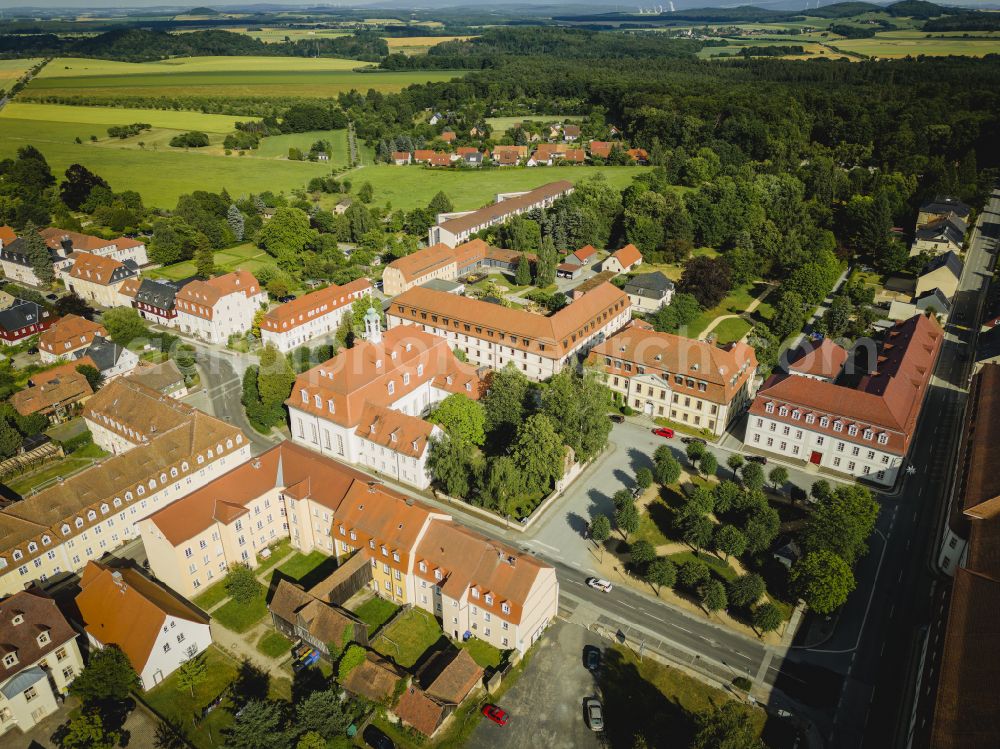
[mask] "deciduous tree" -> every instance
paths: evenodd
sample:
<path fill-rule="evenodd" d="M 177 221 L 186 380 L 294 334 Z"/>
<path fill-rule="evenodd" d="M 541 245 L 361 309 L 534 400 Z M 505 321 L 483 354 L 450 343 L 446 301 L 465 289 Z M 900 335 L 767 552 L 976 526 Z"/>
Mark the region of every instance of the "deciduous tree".
<path fill-rule="evenodd" d="M 701 601 L 702 605 L 709 614 L 724 609 L 727 605 L 727 601 L 725 588 L 721 582 L 712 578 L 704 586 L 701 592 Z"/>
<path fill-rule="evenodd" d="M 527 490 L 547 492 L 552 488 L 553 483 L 562 477 L 564 470 L 564 446 L 550 418 L 544 414 L 536 414 L 529 417 L 518 430 L 516 439 L 512 447 L 511 456 L 522 476 Z"/>
<path fill-rule="evenodd" d="M 664 587 L 672 587 L 675 583 L 677 579 L 677 569 L 673 562 L 664 557 L 658 557 L 649 564 L 646 570 L 646 580 L 651 584 L 656 586 L 657 592 Z"/>
<path fill-rule="evenodd" d="M 627 542 L 630 535 L 638 531 L 640 523 L 640 516 L 634 503 L 629 502 L 623 505 L 616 511 L 615 518 L 616 524 L 624 540 Z"/>
<path fill-rule="evenodd" d="M 128 696 L 130 692 L 140 687 L 139 679 L 125 653 L 115 644 L 91 651 L 89 662 L 82 672 L 76 677 L 69 687 L 70 693 L 77 697 L 87 707 L 123 702 Z"/>
<path fill-rule="evenodd" d="M 752 618 L 754 629 L 762 635 L 780 628 L 783 618 L 778 608 L 771 602 L 767 601 L 754 608 Z"/>
<path fill-rule="evenodd" d="M 748 709 L 736 701 L 725 700 L 720 707 L 714 707 L 699 714 L 697 721 L 698 729 L 690 749 L 766 749 L 765 745 L 755 734 L 754 723 Z"/>
<path fill-rule="evenodd" d="M 429 418 L 432 423 L 439 424 L 449 435 L 452 439 L 466 441 L 474 445 L 482 445 L 485 440 L 485 412 L 482 405 L 461 393 L 453 393 L 440 402 L 433 410 Z"/>
<path fill-rule="evenodd" d="M 746 538 L 740 530 L 732 525 L 722 525 L 714 532 L 713 544 L 716 550 L 723 553 L 728 558 L 730 556 L 739 556 L 745 551 L 747 542 Z"/>
<path fill-rule="evenodd" d="M 756 573 L 747 573 L 736 578 L 729 583 L 728 594 L 729 602 L 734 606 L 740 608 L 751 608 L 759 601 L 766 591 L 764 579 Z"/>
<path fill-rule="evenodd" d="M 810 551 L 792 566 L 790 573 L 790 584 L 798 596 L 803 599 L 810 608 L 820 614 L 830 614 L 845 603 L 849 594 L 856 587 L 855 579 L 850 567 L 841 557 L 829 550 Z"/>

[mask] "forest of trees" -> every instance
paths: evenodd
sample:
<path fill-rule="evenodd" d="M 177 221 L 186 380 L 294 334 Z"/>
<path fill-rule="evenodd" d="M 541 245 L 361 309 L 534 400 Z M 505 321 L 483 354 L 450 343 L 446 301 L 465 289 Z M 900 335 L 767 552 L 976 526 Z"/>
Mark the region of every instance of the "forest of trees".
<path fill-rule="evenodd" d="M 0 34 L 0 58 L 19 57 L 84 57 L 137 62 L 158 60 L 179 56 L 212 56 L 217 55 L 250 56 L 338 57 L 376 62 L 388 55 L 388 44 L 376 31 L 358 31 L 353 34 L 338 37 L 271 43 L 260 41 L 249 35 L 215 29 L 179 33 L 134 28 L 109 31 L 92 37 L 80 36 L 60 36 L 53 34 Z"/>

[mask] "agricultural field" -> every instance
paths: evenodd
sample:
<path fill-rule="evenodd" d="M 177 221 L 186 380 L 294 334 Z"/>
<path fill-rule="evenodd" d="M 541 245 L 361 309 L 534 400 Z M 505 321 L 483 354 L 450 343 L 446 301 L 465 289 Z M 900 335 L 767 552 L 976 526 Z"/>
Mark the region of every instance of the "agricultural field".
<path fill-rule="evenodd" d="M 108 126 L 136 123 L 147 123 L 156 128 L 172 129 L 181 132 L 192 130 L 224 134 L 234 132 L 236 122 L 253 118 L 184 111 L 145 109 L 127 109 L 111 107 L 74 106 L 53 104 L 23 103 L 15 101 L 8 104 L 2 111 L 2 119 L 45 121 L 56 123 L 73 123 L 90 126 L 101 137 L 105 137 Z"/>
<path fill-rule="evenodd" d="M 724 47 L 705 47 L 696 54 L 703 59 L 709 59 L 719 57 L 731 57 L 737 55 L 741 49 L 752 47 L 783 46 L 802 46 L 805 54 L 801 55 L 784 55 L 783 59 L 809 58 L 827 55 L 836 57 L 840 55 L 822 44 L 801 39 L 797 37 L 785 38 L 780 40 L 749 37 L 745 39 L 727 39 L 728 44 Z"/>
<path fill-rule="evenodd" d="M 347 30 L 331 29 L 296 29 L 276 27 L 260 27 L 258 31 L 245 28 L 229 28 L 228 31 L 245 34 L 266 43 L 279 43 L 287 40 L 296 41 L 305 39 L 328 38 L 334 38 L 348 35 L 352 32 Z"/>
<path fill-rule="evenodd" d="M 370 182 L 374 189 L 374 202 L 378 204 L 390 203 L 393 209 L 409 209 L 426 206 L 438 191 L 443 191 L 452 201 L 456 210 L 471 210 L 492 202 L 497 193 L 529 190 L 547 183 L 564 179 L 575 182 L 599 173 L 604 175 L 610 184 L 618 190 L 627 186 L 635 175 L 641 173 L 641 168 L 622 166 L 588 167 L 580 166 L 466 170 L 434 170 L 416 166 L 398 166 L 381 164 L 351 171 L 343 176 L 352 182 L 355 192 L 363 182 Z M 324 197 L 323 207 L 330 208 L 343 196 L 331 195 Z"/>
<path fill-rule="evenodd" d="M 276 159 L 287 158 L 289 148 L 297 148 L 305 152 L 316 142 L 320 140 L 329 141 L 334 149 L 328 166 L 338 166 L 348 163 L 348 157 L 347 130 L 343 130 L 315 131 L 265 137 L 261 140 L 259 148 L 247 155 L 258 158 L 267 158 Z"/>
<path fill-rule="evenodd" d="M 178 97 L 182 96 L 241 97 L 331 97 L 350 90 L 394 92 L 414 83 L 448 80 L 461 73 L 450 71 L 407 71 L 359 72 L 355 70 L 367 64 L 354 60 L 331 58 L 247 57 L 219 57 L 176 58 L 153 63 L 132 63 L 87 59 L 59 58 L 52 61 L 26 88 L 25 96 L 65 98 L 79 96 L 103 97 L 146 96 Z"/>
<path fill-rule="evenodd" d="M 0 90 L 8 89 L 12 85 L 29 69 L 39 62 L 40 59 L 26 59 L 0 60 Z"/>
<path fill-rule="evenodd" d="M 463 41 L 474 37 L 468 36 L 427 36 L 423 37 L 385 37 L 391 53 L 400 53 L 408 55 L 414 55 L 425 54 L 432 47 L 440 43 L 457 40 Z"/>
<path fill-rule="evenodd" d="M 10 157 L 22 146 L 32 144 L 43 152 L 54 172 L 60 176 L 71 164 L 80 163 L 106 179 L 115 190 L 131 189 L 139 192 L 148 206 L 172 208 L 178 197 L 195 189 L 218 190 L 225 186 L 234 196 L 268 190 L 279 192 L 303 187 L 313 177 L 329 174 L 332 164 L 290 161 L 256 156 L 224 156 L 220 146 L 188 151 L 170 148 L 167 142 L 179 130 L 159 128 L 122 141 L 106 137 L 107 124 L 53 119 L 29 119 L 24 116 L 33 111 L 40 117 L 48 117 L 51 112 L 23 109 L 32 105 L 15 103 L 0 111 L 0 158 Z M 213 122 L 201 119 L 221 116 L 184 112 L 119 109 L 111 111 L 119 114 L 118 125 L 140 122 L 154 123 L 151 116 L 191 118 L 180 122 Z M 79 107 L 60 107 L 53 116 L 69 119 L 70 110 L 82 119 L 102 117 L 101 108 Z M 210 132 L 210 140 L 218 144 L 224 136 L 222 132 Z M 90 135 L 97 136 L 98 142 L 90 142 Z"/>
<path fill-rule="evenodd" d="M 873 57 L 886 58 L 897 58 L 909 56 L 939 56 L 958 55 L 978 57 L 1000 53 L 1000 37 L 984 38 L 965 38 L 958 36 L 930 37 L 922 32 L 896 32 L 879 33 L 872 39 L 848 39 L 838 38 L 831 42 L 839 49 Z"/>

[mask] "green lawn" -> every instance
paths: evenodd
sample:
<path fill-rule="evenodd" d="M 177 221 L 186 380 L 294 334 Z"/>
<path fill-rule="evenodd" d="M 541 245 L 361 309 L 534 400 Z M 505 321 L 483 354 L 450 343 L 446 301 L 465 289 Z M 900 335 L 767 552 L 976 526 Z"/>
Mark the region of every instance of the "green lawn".
<path fill-rule="evenodd" d="M 737 572 L 728 564 L 711 553 L 706 551 L 696 556 L 693 552 L 687 551 L 669 555 L 668 558 L 679 566 L 685 562 L 694 561 L 698 561 L 707 565 L 712 572 L 726 581 L 730 581 L 738 577 Z"/>
<path fill-rule="evenodd" d="M 267 615 L 267 606 L 265 598 L 266 591 L 261 587 L 259 595 L 248 604 L 241 604 L 232 598 L 211 614 L 213 618 L 228 629 L 238 633 L 246 632 Z"/>
<path fill-rule="evenodd" d="M 716 307 L 703 311 L 688 327 L 684 334 L 692 338 L 698 338 L 713 320 L 721 315 L 734 314 L 742 314 L 758 294 L 762 293 L 765 288 L 762 284 L 756 284 L 752 283 L 734 288 Z"/>
<path fill-rule="evenodd" d="M 286 538 L 267 548 L 271 549 L 271 555 L 265 560 L 259 560 L 259 564 L 255 571 L 258 577 L 276 564 L 284 556 L 291 550 L 291 543 L 290 539 Z"/>
<path fill-rule="evenodd" d="M 239 269 L 255 273 L 264 267 L 277 268 L 276 260 L 251 242 L 215 252 L 215 266 L 221 272 L 228 272 Z M 195 263 L 190 260 L 144 272 L 146 276 L 177 280 L 196 275 L 197 269 Z"/>
<path fill-rule="evenodd" d="M 640 523 L 638 531 L 630 536 L 630 544 L 640 540 L 645 540 L 655 547 L 671 543 L 672 539 L 667 535 L 668 521 L 672 516 L 674 512 L 659 498 L 649 503 L 647 512 L 643 512 L 640 516 Z"/>
<path fill-rule="evenodd" d="M 428 648 L 443 636 L 441 628 L 434 617 L 427 612 L 417 608 L 413 608 L 398 617 L 375 638 L 372 648 L 383 655 L 393 658 L 397 664 L 405 668 L 413 666 Z"/>
<path fill-rule="evenodd" d="M 289 148 L 294 147 L 306 153 L 314 143 L 320 140 L 328 140 L 334 149 L 329 162 L 325 163 L 330 168 L 348 164 L 347 130 L 334 130 L 332 131 L 317 131 L 265 137 L 260 142 L 260 146 L 251 155 L 266 158 L 287 158 Z"/>
<path fill-rule="evenodd" d="M 225 587 L 224 581 L 219 581 L 208 588 L 203 592 L 191 599 L 194 604 L 206 612 L 217 604 L 229 598 L 229 594 Z"/>
<path fill-rule="evenodd" d="M 280 658 L 281 656 L 289 654 L 292 643 L 287 637 L 276 631 L 271 631 L 263 635 L 258 642 L 256 648 L 263 654 L 272 658 Z"/>
<path fill-rule="evenodd" d="M 402 166 L 380 164 L 350 171 L 346 175 L 352 182 L 356 191 L 363 182 L 370 182 L 374 189 L 374 202 L 378 204 L 391 203 L 393 209 L 409 209 L 426 206 L 438 191 L 443 191 L 451 200 L 456 210 L 472 210 L 493 202 L 497 193 L 529 190 L 547 183 L 563 180 L 574 182 L 601 173 L 614 188 L 621 189 L 628 185 L 635 175 L 642 173 L 641 167 L 610 167 L 562 166 L 558 167 L 478 169 L 428 169 L 418 165 Z M 322 207 L 330 208 L 341 199 L 341 195 L 323 195 L 321 202 Z"/>
<path fill-rule="evenodd" d="M 619 720 L 608 720 L 606 737 L 611 746 L 633 746 L 637 734 L 644 735 L 651 745 L 659 745 L 661 737 L 670 736 L 670 746 L 690 746 L 696 730 L 695 718 L 698 713 L 715 706 L 720 706 L 731 698 L 726 692 L 709 686 L 677 669 L 662 664 L 648 657 L 641 660 L 627 647 L 615 645 L 606 650 L 603 665 L 599 676 L 606 716 L 622 716 Z M 758 735 L 763 729 L 767 717 L 763 710 L 748 708 L 748 717 Z"/>
<path fill-rule="evenodd" d="M 742 339 L 751 329 L 752 325 L 742 318 L 731 318 L 720 322 L 713 330 L 715 337 L 715 342 L 721 345 L 725 345 Z"/>
<path fill-rule="evenodd" d="M 394 615 L 398 611 L 399 607 L 386 599 L 379 596 L 373 596 L 355 609 L 353 613 L 367 625 L 369 634 L 374 632 Z"/>
<path fill-rule="evenodd" d="M 79 472 L 88 467 L 96 460 L 108 454 L 95 444 L 91 443 L 72 453 L 60 459 L 55 461 L 32 473 L 20 476 L 7 482 L 10 489 L 22 495 L 33 489 L 43 489 L 53 484 L 57 478 L 65 478 Z"/>
<path fill-rule="evenodd" d="M 236 679 L 238 668 L 238 663 L 213 645 L 205 651 L 208 666 L 206 679 L 195 687 L 193 698 L 188 687 L 179 686 L 177 673 L 172 674 L 160 684 L 145 694 L 144 698 L 158 713 L 182 726 L 187 736 L 197 748 L 218 746 L 222 737 L 222 731 L 232 723 L 232 715 L 223 705 L 212 711 L 203 722 L 193 726 L 193 720 L 201 718 L 201 710 L 213 700 Z"/>
<path fill-rule="evenodd" d="M 111 141 L 94 144 L 89 142 L 90 134 L 106 139 L 106 125 L 21 119 L 8 116 L 6 107 L 0 114 L 0 158 L 12 157 L 20 147 L 30 144 L 36 146 L 45 156 L 54 173 L 60 176 L 70 164 L 79 163 L 106 179 L 115 191 L 137 190 L 148 207 L 172 208 L 180 195 L 197 189 L 220 190 L 225 186 L 234 197 L 264 191 L 285 192 L 304 187 L 312 177 L 330 174 L 328 164 L 223 155 L 219 153 L 200 153 L 198 149 L 187 151 L 165 148 L 155 151 L 120 145 Z M 120 125 L 138 121 L 131 113 L 136 110 L 121 109 Z M 84 142 L 74 143 L 77 136 Z"/>
<path fill-rule="evenodd" d="M 296 551 L 288 560 L 277 567 L 277 571 L 296 581 L 300 581 L 316 568 L 331 558 L 330 556 L 317 550 L 315 550 L 306 555 Z"/>
<path fill-rule="evenodd" d="M 478 638 L 474 637 L 467 641 L 458 643 L 458 647 L 467 650 L 477 664 L 483 668 L 499 666 L 502 659 L 502 652 L 490 644 Z"/>
<path fill-rule="evenodd" d="M 7 89 L 12 85 L 29 69 L 41 60 L 37 58 L 22 58 L 18 59 L 0 60 L 0 88 Z"/>

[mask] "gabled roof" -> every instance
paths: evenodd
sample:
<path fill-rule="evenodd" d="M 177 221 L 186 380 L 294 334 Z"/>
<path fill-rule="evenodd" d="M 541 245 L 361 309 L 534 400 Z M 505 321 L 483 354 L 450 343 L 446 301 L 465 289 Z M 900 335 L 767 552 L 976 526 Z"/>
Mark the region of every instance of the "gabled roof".
<path fill-rule="evenodd" d="M 339 643 L 343 641 L 344 632 L 350 629 L 353 636 L 354 620 L 337 607 L 319 600 L 310 593 L 286 579 L 280 579 L 268 606 L 269 610 L 282 619 L 292 624 L 301 626 L 317 640 L 324 643 Z"/>
<path fill-rule="evenodd" d="M 336 356 L 298 376 L 287 405 L 348 427 L 356 427 L 361 424 L 362 414 L 368 406 L 389 407 L 407 394 L 430 381 L 438 388 L 451 392 L 462 392 L 476 400 L 484 387 L 476 369 L 471 365 L 459 361 L 444 339 L 411 326 L 398 326 L 383 333 L 380 342 L 358 341 L 353 348 L 340 350 Z M 444 292 L 431 292 L 458 299 L 455 295 Z"/>
<path fill-rule="evenodd" d="M 5 246 L 17 239 L 17 235 L 13 228 L 8 225 L 0 225 L 0 246 Z"/>
<path fill-rule="evenodd" d="M 611 284 L 604 283 L 548 317 L 518 309 L 506 308 L 480 300 L 466 298 L 422 287 L 414 287 L 393 299 L 389 313 L 422 323 L 421 314 L 436 315 L 456 323 L 464 321 L 482 328 L 481 337 L 488 337 L 486 330 L 502 332 L 509 342 L 503 344 L 522 350 L 541 352 L 540 346 L 545 346 L 544 355 L 550 358 L 558 358 L 562 353 L 575 347 L 580 338 L 586 338 L 599 318 L 601 323 L 630 305 L 627 295 Z"/>
<path fill-rule="evenodd" d="M 818 342 L 809 342 L 801 346 L 789 355 L 788 371 L 806 375 L 814 375 L 831 379 L 835 378 L 841 371 L 849 355 L 847 350 L 825 337 Z"/>
<path fill-rule="evenodd" d="M 438 657 L 446 662 L 440 664 L 434 663 L 435 676 L 427 683 L 423 682 L 426 690 L 429 695 L 443 702 L 456 705 L 462 702 L 465 698 L 481 681 L 485 670 L 477 664 L 467 650 L 459 649 L 450 656 L 444 652 Z"/>
<path fill-rule="evenodd" d="M 32 325 L 38 324 L 46 319 L 50 314 L 35 302 L 18 299 L 9 307 L 0 311 L 0 329 L 11 332 L 15 332 Z"/>
<path fill-rule="evenodd" d="M 365 278 L 360 278 L 341 286 L 333 285 L 309 293 L 271 309 L 261 322 L 261 329 L 277 332 L 290 330 L 311 321 L 318 316 L 328 314 L 342 307 L 352 304 L 355 299 L 366 293 L 370 293 L 372 288 L 370 281 Z"/>
<path fill-rule="evenodd" d="M 563 180 L 544 185 L 520 195 L 497 202 L 462 216 L 450 219 L 440 224 L 441 228 L 453 234 L 458 234 L 485 225 L 490 222 L 513 214 L 545 200 L 557 197 L 569 193 L 573 188 L 572 182 Z"/>
<path fill-rule="evenodd" d="M 126 567 L 115 570 L 92 560 L 84 570 L 80 581 L 81 591 L 75 598 L 86 632 L 103 645 L 116 644 L 127 655 L 134 669 L 141 674 L 149 660 L 158 636 L 168 616 L 200 624 L 208 624 L 209 618 L 198 610 L 157 583 L 150 580 L 134 569 Z"/>
<path fill-rule="evenodd" d="M 666 292 L 674 288 L 674 283 L 660 271 L 650 273 L 646 273 L 634 276 L 625 284 L 625 291 L 628 293 L 649 291 L 656 292 L 658 297 L 662 297 Z"/>
<path fill-rule="evenodd" d="M 56 250 L 65 249 L 69 244 L 69 249 L 82 251 L 88 253 L 107 248 L 115 244 L 117 240 L 107 240 L 97 237 L 63 229 L 53 227 L 39 230 L 39 235 L 44 239 L 48 247 Z"/>
<path fill-rule="evenodd" d="M 816 423 L 809 428 L 819 431 L 826 431 L 840 439 L 865 443 L 861 435 L 865 426 L 871 426 L 874 431 L 886 430 L 888 441 L 882 446 L 899 454 L 906 454 L 943 339 L 943 331 L 935 320 L 918 314 L 889 328 L 882 342 L 872 372 L 861 379 L 856 388 L 793 376 L 774 375 L 761 387 L 751 407 L 751 414 L 765 415 L 766 404 L 771 401 L 788 404 L 802 411 L 824 414 L 860 425 L 857 436 L 849 437 L 847 428 L 835 432 L 832 423 L 824 429 Z M 769 413 L 767 418 L 775 418 L 778 413 Z"/>
<path fill-rule="evenodd" d="M 582 262 L 585 262 L 594 256 L 598 250 L 589 244 L 571 253 L 575 257 Z"/>
<path fill-rule="evenodd" d="M 403 277 L 408 282 L 456 262 L 456 250 L 443 243 L 438 243 L 392 261 L 385 267 L 398 271 Z"/>
<path fill-rule="evenodd" d="M 101 285 L 107 285 L 121 281 L 137 273 L 137 267 L 133 261 L 128 260 L 123 263 L 108 257 L 96 255 L 86 252 L 81 252 L 77 254 L 69 275 L 72 278 Z"/>
<path fill-rule="evenodd" d="M 222 297 L 242 292 L 248 298 L 263 292 L 257 279 L 250 271 L 238 270 L 204 281 L 198 280 L 192 281 L 183 287 L 175 296 L 180 308 L 191 314 L 212 320 L 213 308 Z"/>
<path fill-rule="evenodd" d="M 103 325 L 74 314 L 68 314 L 57 321 L 39 336 L 39 348 L 54 354 L 58 356 L 88 346 L 94 339 L 96 335 L 107 336 L 107 332 Z"/>
<path fill-rule="evenodd" d="M 649 374 L 672 379 L 678 375 L 685 379 L 703 381 L 707 388 L 698 395 L 716 403 L 729 403 L 756 369 L 757 361 L 753 348 L 743 343 L 736 343 L 727 348 L 677 335 L 657 332 L 631 325 L 591 349 L 587 363 L 609 374 L 622 375 L 627 373 L 617 362 L 635 363 L 644 367 Z"/>
<path fill-rule="evenodd" d="M 613 257 L 615 257 L 623 268 L 628 268 L 635 263 L 641 261 L 643 258 L 641 253 L 636 246 L 631 243 L 613 253 Z"/>
<path fill-rule="evenodd" d="M 0 658 L 0 685 L 12 676 L 75 638 L 76 634 L 52 598 L 39 588 L 33 586 L 0 600 L 0 653 L 5 654 L 12 652 L 17 653 L 18 663 L 7 668 Z M 49 634 L 48 643 L 39 644 L 38 637 L 43 631 Z M 24 620 L 16 626 L 12 621 L 19 614 Z"/>
<path fill-rule="evenodd" d="M 199 489 L 152 514 L 149 518 L 172 545 L 176 546 L 208 529 L 216 522 L 228 523 L 235 519 L 248 503 L 274 488 L 298 486 L 299 499 L 306 496 L 334 511 L 338 508 L 354 482 L 361 482 L 367 487 L 368 475 L 330 460 L 287 440 L 250 461 L 242 464 Z"/>
<path fill-rule="evenodd" d="M 963 264 L 961 260 L 955 252 L 950 251 L 935 257 L 928 261 L 919 274 L 920 278 L 945 267 L 956 279 L 960 278 L 963 270 Z"/>
<path fill-rule="evenodd" d="M 952 213 L 965 220 L 971 212 L 971 208 L 960 200 L 952 196 L 937 196 L 934 200 L 920 206 L 920 213 L 945 214 Z"/>
<path fill-rule="evenodd" d="M 86 356 L 90 358 L 96 368 L 101 372 L 105 372 L 115 367 L 126 349 L 109 339 L 102 336 L 95 336 L 93 341 L 86 351 Z"/>
<path fill-rule="evenodd" d="M 430 736 L 435 732 L 445 716 L 446 707 L 417 687 L 412 685 L 403 693 L 392 712 L 404 723 L 412 727 L 426 736 Z"/>
<path fill-rule="evenodd" d="M 395 690 L 397 684 L 405 674 L 387 659 L 372 651 L 367 651 L 365 661 L 351 670 L 343 685 L 347 690 L 376 702 L 389 698 Z"/>
<path fill-rule="evenodd" d="M 951 302 L 940 289 L 936 287 L 924 292 L 914 300 L 915 308 L 921 311 L 925 311 L 929 309 L 933 309 L 939 312 L 946 314 L 951 310 Z"/>
<path fill-rule="evenodd" d="M 367 403 L 362 413 L 355 434 L 361 438 L 409 457 L 418 458 L 423 456 L 435 427 L 430 422 L 394 409 Z"/>

